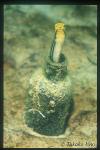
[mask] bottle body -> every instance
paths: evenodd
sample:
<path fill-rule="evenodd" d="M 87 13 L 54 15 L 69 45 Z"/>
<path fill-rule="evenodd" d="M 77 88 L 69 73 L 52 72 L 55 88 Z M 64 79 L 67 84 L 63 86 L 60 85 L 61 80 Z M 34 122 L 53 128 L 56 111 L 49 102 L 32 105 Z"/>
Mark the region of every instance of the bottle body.
<path fill-rule="evenodd" d="M 47 64 L 46 66 L 45 73 L 44 71 L 42 68 L 38 69 L 32 76 L 30 80 L 29 87 L 28 96 L 26 100 L 25 117 L 26 123 L 29 127 L 33 128 L 33 130 L 41 134 L 48 135 L 58 135 L 63 134 L 67 126 L 68 120 L 73 107 L 72 91 L 71 82 L 70 78 L 68 74 L 66 74 L 66 71 L 61 71 L 62 66 L 63 67 L 60 63 L 60 65 L 57 69 L 57 63 L 55 68 L 54 63 L 49 62 L 49 68 Z M 53 73 L 54 71 L 54 75 Z"/>

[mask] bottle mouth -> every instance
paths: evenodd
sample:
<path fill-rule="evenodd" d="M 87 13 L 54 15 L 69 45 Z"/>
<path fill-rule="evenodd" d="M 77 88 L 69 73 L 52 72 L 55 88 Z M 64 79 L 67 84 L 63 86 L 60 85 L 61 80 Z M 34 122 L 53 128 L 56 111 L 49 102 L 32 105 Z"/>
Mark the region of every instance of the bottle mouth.
<path fill-rule="evenodd" d="M 50 57 L 48 57 L 45 65 L 45 73 L 47 78 L 51 80 L 61 80 L 66 76 L 67 72 L 67 62 L 65 57 L 62 53 L 59 60 L 59 62 L 54 62 L 53 59 L 52 61 Z"/>

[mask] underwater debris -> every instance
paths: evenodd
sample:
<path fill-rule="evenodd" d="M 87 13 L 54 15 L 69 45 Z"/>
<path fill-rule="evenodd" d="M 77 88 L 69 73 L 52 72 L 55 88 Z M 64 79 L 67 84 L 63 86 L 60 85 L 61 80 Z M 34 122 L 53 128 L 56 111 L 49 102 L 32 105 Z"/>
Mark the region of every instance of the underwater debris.
<path fill-rule="evenodd" d="M 72 91 L 71 82 L 70 78 L 68 74 L 67 65 L 65 56 L 61 53 L 62 46 L 64 41 L 65 34 L 64 33 L 64 24 L 62 23 L 57 23 L 55 26 L 55 31 L 56 31 L 55 35 L 55 39 L 53 42 L 49 57 L 47 59 L 43 68 L 39 68 L 32 76 L 29 83 L 28 95 L 27 96 L 25 106 L 25 121 L 27 125 L 35 131 L 41 134 L 50 136 L 63 134 L 64 133 L 67 126 L 68 120 L 70 116 L 73 109 L 73 102 Z"/>

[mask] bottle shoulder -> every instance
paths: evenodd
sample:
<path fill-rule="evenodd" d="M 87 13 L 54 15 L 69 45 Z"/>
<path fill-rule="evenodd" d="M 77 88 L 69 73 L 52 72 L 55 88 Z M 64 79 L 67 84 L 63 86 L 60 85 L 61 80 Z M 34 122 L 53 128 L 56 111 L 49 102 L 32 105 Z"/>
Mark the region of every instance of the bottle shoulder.
<path fill-rule="evenodd" d="M 57 80 L 59 81 L 53 80 L 51 80 L 47 78 L 46 77 L 41 67 L 40 69 L 39 69 L 35 72 L 33 73 L 29 80 L 29 84 L 33 84 L 33 82 L 37 82 L 35 83 L 39 82 L 43 82 L 54 86 L 59 85 L 59 86 L 62 85 L 69 87 L 68 86 L 70 87 L 71 85 L 71 79 L 69 75 L 67 74 L 65 78 L 62 80 Z"/>
<path fill-rule="evenodd" d="M 65 79 L 58 81 L 56 81 L 48 80 L 45 76 L 42 70 L 43 69 L 40 69 L 38 70 L 32 75 L 30 79 L 30 83 L 29 83 L 31 88 L 34 89 L 36 89 L 40 94 L 41 92 L 41 91 L 48 94 L 53 95 L 57 97 L 61 96 L 61 98 L 63 94 L 63 96 L 66 95 L 71 95 L 72 92 L 71 83 L 70 77 L 67 75 L 65 78 Z"/>

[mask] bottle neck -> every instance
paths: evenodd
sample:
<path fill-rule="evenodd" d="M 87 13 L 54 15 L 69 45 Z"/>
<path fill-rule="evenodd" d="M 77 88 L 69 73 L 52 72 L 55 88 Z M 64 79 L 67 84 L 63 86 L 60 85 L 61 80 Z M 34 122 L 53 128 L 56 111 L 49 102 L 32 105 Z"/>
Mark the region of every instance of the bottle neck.
<path fill-rule="evenodd" d="M 60 59 L 59 63 L 57 63 L 51 60 L 50 57 L 48 58 L 45 64 L 45 68 L 44 71 L 45 69 L 45 74 L 48 79 L 58 81 L 59 80 L 63 80 L 67 74 L 68 70 L 67 72 L 67 63 L 65 58 L 63 54 L 60 55 Z"/>

